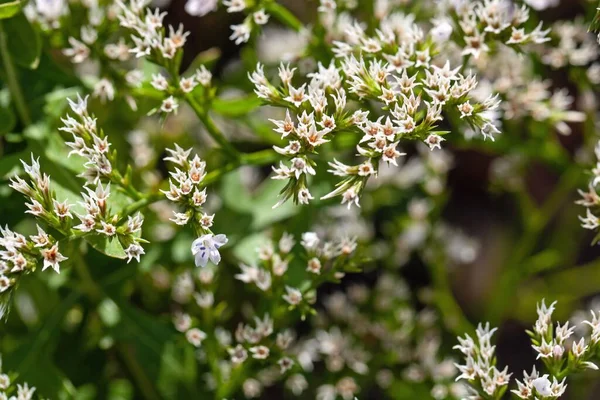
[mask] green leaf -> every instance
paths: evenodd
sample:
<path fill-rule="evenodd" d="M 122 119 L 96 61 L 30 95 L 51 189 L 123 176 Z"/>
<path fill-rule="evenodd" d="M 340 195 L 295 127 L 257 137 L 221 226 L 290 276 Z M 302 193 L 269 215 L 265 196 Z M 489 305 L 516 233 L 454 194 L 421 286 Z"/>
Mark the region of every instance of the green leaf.
<path fill-rule="evenodd" d="M 10 18 L 20 11 L 22 7 L 22 3 L 21 0 L 11 0 L 13 1 L 8 1 L 0 3 L 0 20 Z"/>
<path fill-rule="evenodd" d="M 93 235 L 91 236 L 86 236 L 85 239 L 93 248 L 102 253 L 110 257 L 114 258 L 125 259 L 126 257 L 123 247 L 117 237 L 109 238 L 103 235 Z"/>
<path fill-rule="evenodd" d="M 36 69 L 39 64 L 41 52 L 41 40 L 38 33 L 29 22 L 22 12 L 3 22 L 3 26 L 4 32 L 7 38 L 7 46 L 10 53 L 13 57 L 15 63 L 22 67 L 30 69 Z"/>
<path fill-rule="evenodd" d="M 263 102 L 255 96 L 246 96 L 248 97 L 243 97 L 227 99 L 217 98 L 212 101 L 212 110 L 224 116 L 232 118 L 240 117 L 248 114 L 258 108 Z"/>
<path fill-rule="evenodd" d="M 0 136 L 1 136 L 12 131 L 16 124 L 16 118 L 12 110 L 8 108 L 0 107 Z"/>

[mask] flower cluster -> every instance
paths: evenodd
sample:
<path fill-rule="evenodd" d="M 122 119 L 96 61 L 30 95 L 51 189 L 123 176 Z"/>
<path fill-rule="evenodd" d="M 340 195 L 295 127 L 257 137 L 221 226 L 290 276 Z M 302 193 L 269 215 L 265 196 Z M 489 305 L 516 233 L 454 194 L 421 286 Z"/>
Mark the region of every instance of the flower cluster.
<path fill-rule="evenodd" d="M 353 132 L 359 135 L 356 142 L 357 153 L 367 160 L 357 165 L 348 165 L 336 160 L 330 163 L 330 173 L 343 178 L 336 189 L 324 197 L 342 196 L 342 203 L 358 204 L 359 197 L 369 177 L 377 175 L 380 161 L 395 165 L 402 154 L 398 149 L 399 141 L 421 139 L 432 149 L 440 147 L 445 131 L 435 130 L 443 119 L 442 112 L 453 114 L 468 125 L 480 131 L 484 137 L 492 138 L 498 131 L 489 115 L 500 104 L 493 94 L 475 103 L 469 93 L 478 85 L 475 76 L 471 74 L 464 75 L 459 67 L 452 69 L 449 58 L 437 57 L 440 47 L 432 38 L 434 31 L 424 33 L 423 29 L 411 20 L 395 14 L 383 18 L 379 24 L 378 35 L 371 37 L 358 21 L 347 22 L 342 36 L 333 41 L 335 60 L 327 66 L 319 64 L 317 70 L 307 75 L 308 80 L 295 76 L 296 69 L 281 63 L 278 72 L 280 84 L 276 86 L 266 77 L 263 66 L 259 64 L 250 77 L 257 95 L 269 104 L 287 108 L 284 120 L 273 120 L 275 131 L 288 141 L 285 147 L 275 147 L 276 151 L 290 158 L 291 165 L 281 164 L 275 171 L 275 179 L 288 179 L 288 184 L 282 192 L 282 202 L 293 196 L 295 202 L 306 203 L 313 198 L 307 187 L 308 176 L 315 175 L 315 163 L 311 158 L 323 144 L 334 140 L 338 132 Z M 383 114 L 364 107 L 365 102 L 373 102 L 379 105 Z M 325 14 L 336 11 L 323 4 L 320 9 Z"/>
<path fill-rule="evenodd" d="M 588 185 L 588 189 L 586 191 L 578 190 L 581 197 L 576 203 L 585 207 L 586 209 L 586 215 L 580 218 L 583 228 L 590 230 L 595 231 L 600 227 L 600 219 L 597 215 L 600 204 L 600 197 L 596 191 L 596 187 L 600 181 L 600 142 L 598 142 L 594 148 L 595 156 L 597 160 L 595 167 L 591 171 L 593 176 Z M 594 243 L 598 242 L 598 236 L 595 237 Z"/>
<path fill-rule="evenodd" d="M 286 233 L 280 238 L 276 249 L 270 242 L 258 249 L 258 257 L 261 265 L 252 265 L 240 264 L 241 273 L 234 275 L 236 279 L 253 286 L 272 297 L 274 301 L 284 301 L 292 309 L 297 308 L 304 315 L 310 311 L 312 303 L 316 300 L 316 288 L 321 284 L 328 281 L 339 281 L 348 272 L 357 272 L 352 257 L 357 245 L 355 239 L 345 238 L 337 242 L 325 241 L 314 232 L 307 232 L 302 235 L 300 243 L 303 250 L 302 258 L 306 274 L 306 280 L 301 288 L 295 287 L 289 283 L 290 277 L 286 274 L 289 265 L 293 258 L 291 251 L 295 244 L 295 240 L 293 236 Z"/>
<path fill-rule="evenodd" d="M 552 316 L 555 309 L 556 301 L 547 307 L 543 300 L 537 307 L 538 318 L 532 330 L 527 332 L 531 338 L 532 346 L 538 357 L 543 363 L 547 374 L 540 374 L 534 366 L 531 373 L 524 372 L 524 381 L 517 381 L 517 388 L 510 391 L 522 399 L 557 399 L 566 392 L 566 376 L 588 369 L 597 370 L 598 346 L 600 339 L 600 320 L 593 310 L 591 320 L 581 322 L 581 327 L 591 327 L 590 337 L 582 336 L 577 340 L 573 338 L 577 326 L 569 326 L 569 322 L 553 325 Z M 463 338 L 458 337 L 459 345 L 455 346 L 465 357 L 465 365 L 457 365 L 461 373 L 457 379 L 468 381 L 472 393 L 486 398 L 500 399 L 508 387 L 510 376 L 506 368 L 500 372 L 496 367 L 495 348 L 491 343 L 491 338 L 496 329 L 492 329 L 486 324 L 477 328 L 477 342 L 467 335 Z"/>
<path fill-rule="evenodd" d="M 137 0 L 126 4 L 120 1 L 117 2 L 120 8 L 120 12 L 118 18 L 121 26 L 131 31 L 131 39 L 135 45 L 129 51 L 134 54 L 136 58 L 146 57 L 160 65 L 167 64 L 175 68 L 179 66 L 181 51 L 186 42 L 189 32 L 185 32 L 182 24 L 176 29 L 169 25 L 168 34 L 163 26 L 163 20 L 167 12 L 161 12 L 159 9 L 151 10 L 146 7 L 151 3 L 147 0 Z"/>

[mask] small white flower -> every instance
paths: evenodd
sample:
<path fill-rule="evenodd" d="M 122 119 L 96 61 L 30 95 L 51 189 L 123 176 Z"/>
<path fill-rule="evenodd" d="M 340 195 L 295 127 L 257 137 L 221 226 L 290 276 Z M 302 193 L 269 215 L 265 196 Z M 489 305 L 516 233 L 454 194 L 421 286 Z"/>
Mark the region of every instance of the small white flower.
<path fill-rule="evenodd" d="M 159 74 L 153 74 L 152 76 L 151 85 L 156 89 L 161 91 L 165 91 L 168 87 L 168 82 L 166 78 L 163 75 Z"/>
<path fill-rule="evenodd" d="M 270 352 L 269 348 L 265 346 L 259 345 L 261 346 L 256 346 L 252 347 L 248 350 L 253 354 L 253 358 L 258 359 L 265 359 L 269 356 Z"/>
<path fill-rule="evenodd" d="M 432 150 L 436 148 L 441 149 L 441 142 L 445 140 L 444 138 L 436 134 L 430 134 L 425 140 L 424 142 L 429 146 L 430 150 Z"/>
<path fill-rule="evenodd" d="M 140 256 L 144 254 L 145 254 L 143 247 L 141 246 L 137 243 L 132 243 L 128 248 L 124 250 L 126 255 L 128 259 L 127 262 L 129 263 L 131 260 L 135 258 L 138 263 L 140 260 Z"/>
<path fill-rule="evenodd" d="M 548 374 L 533 380 L 532 384 L 535 389 L 539 395 L 546 397 L 552 395 L 551 384 L 551 383 L 548 378 Z"/>
<path fill-rule="evenodd" d="M 301 303 L 303 297 L 301 292 L 297 289 L 287 286 L 286 287 L 286 293 L 287 294 L 283 295 L 283 299 L 291 305 L 295 306 L 296 305 L 300 304 L 300 301 Z"/>
<path fill-rule="evenodd" d="M 207 337 L 206 333 L 196 328 L 189 329 L 189 330 L 185 333 L 187 341 L 196 347 L 200 347 L 202 343 L 203 340 Z"/>
<path fill-rule="evenodd" d="M 192 16 L 201 17 L 207 14 L 216 10 L 217 8 L 218 0 L 187 0 L 184 8 L 187 13 Z"/>
<path fill-rule="evenodd" d="M 179 213 L 175 212 L 173 218 L 170 218 L 170 221 L 172 221 L 176 224 L 182 226 L 186 225 L 188 223 L 189 219 L 189 215 L 186 213 Z"/>
<path fill-rule="evenodd" d="M 46 270 L 49 266 L 56 271 L 54 272 L 60 273 L 60 267 L 59 263 L 68 259 L 58 252 L 58 244 L 54 244 L 51 248 L 47 249 L 43 249 L 40 251 L 43 258 L 43 266 L 42 271 Z"/>
<path fill-rule="evenodd" d="M 177 110 L 178 106 L 179 106 L 178 102 L 173 96 L 169 96 L 167 99 L 163 100 L 161 107 L 161 110 L 166 113 L 169 113 L 174 111 Z"/>
<path fill-rule="evenodd" d="M 195 257 L 195 263 L 197 267 L 205 267 L 209 260 L 216 265 L 218 265 L 221 259 L 219 248 L 226 244 L 228 241 L 227 237 L 223 234 L 214 235 L 212 234 L 206 234 L 194 240 L 191 247 L 192 253 Z"/>

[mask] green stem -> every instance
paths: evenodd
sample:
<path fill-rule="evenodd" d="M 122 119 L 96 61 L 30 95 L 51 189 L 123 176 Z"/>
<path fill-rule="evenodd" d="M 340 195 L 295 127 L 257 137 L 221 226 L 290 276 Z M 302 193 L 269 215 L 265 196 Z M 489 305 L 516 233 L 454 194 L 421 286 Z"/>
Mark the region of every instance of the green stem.
<path fill-rule="evenodd" d="M 514 291 L 525 274 L 522 268 L 523 263 L 535 248 L 541 234 L 564 202 L 565 198 L 578 186 L 581 173 L 580 167 L 576 164 L 565 172 L 552 193 L 541 208 L 534 211 L 524 223 L 524 233 L 505 265 L 505 269 L 491 296 L 487 312 L 487 318 L 491 323 L 498 324 L 505 311 L 510 309 L 515 300 Z"/>
<path fill-rule="evenodd" d="M 19 83 L 17 73 L 9 50 L 7 44 L 7 37 L 0 20 L 0 54 L 2 54 L 3 64 L 6 74 L 6 82 L 17 111 L 22 122 L 26 126 L 32 123 L 29 111 L 20 86 Z"/>
<path fill-rule="evenodd" d="M 227 139 L 215 124 L 206 111 L 194 98 L 191 94 L 186 94 L 185 99 L 203 124 L 210 135 L 232 159 L 239 159 L 239 153 L 231 143 Z"/>
<path fill-rule="evenodd" d="M 266 11 L 277 19 L 284 24 L 298 32 L 302 30 L 304 26 L 302 22 L 289 11 L 288 9 L 281 5 L 274 2 L 270 2 L 265 5 Z"/>

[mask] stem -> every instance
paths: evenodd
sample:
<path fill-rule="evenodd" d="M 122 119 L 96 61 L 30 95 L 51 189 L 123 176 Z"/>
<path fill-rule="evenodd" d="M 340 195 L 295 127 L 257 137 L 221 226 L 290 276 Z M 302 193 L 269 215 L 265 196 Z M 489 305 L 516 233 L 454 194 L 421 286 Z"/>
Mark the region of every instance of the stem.
<path fill-rule="evenodd" d="M 208 114 L 198 102 L 190 94 L 186 94 L 185 99 L 194 111 L 211 136 L 221 147 L 228 155 L 234 159 L 239 159 L 239 152 L 235 148 L 225 137 Z"/>
<path fill-rule="evenodd" d="M 4 31 L 2 22 L 0 20 L 0 53 L 2 56 L 4 68 L 6 72 L 6 82 L 17 111 L 22 122 L 26 126 L 32 123 L 28 108 L 20 87 L 16 70 L 9 50 L 7 46 L 7 39 L 6 34 Z"/>
<path fill-rule="evenodd" d="M 506 310 L 510 309 L 515 300 L 514 291 L 524 275 L 522 268 L 523 263 L 534 249 L 539 240 L 539 237 L 563 203 L 567 195 L 577 187 L 581 173 L 579 166 L 573 166 L 564 173 L 554 190 L 543 205 L 529 216 L 529 220 L 524 222 L 524 232 L 514 251 L 506 263 L 506 269 L 499 282 L 494 289 L 487 312 L 487 317 L 490 322 L 497 324 Z"/>
<path fill-rule="evenodd" d="M 302 22 L 296 17 L 286 8 L 281 5 L 274 2 L 270 2 L 265 5 L 266 11 L 272 15 L 281 22 L 291 28 L 298 32 L 302 30 L 304 26 Z"/>

